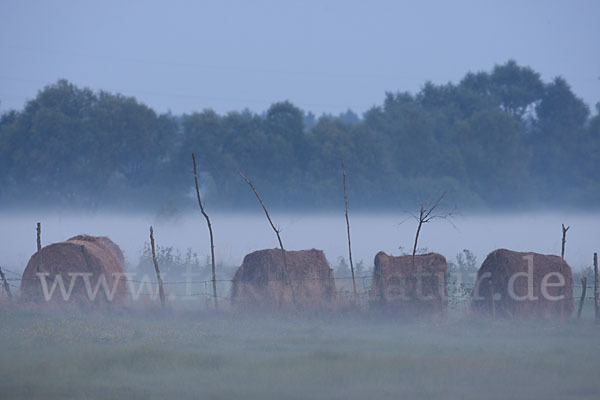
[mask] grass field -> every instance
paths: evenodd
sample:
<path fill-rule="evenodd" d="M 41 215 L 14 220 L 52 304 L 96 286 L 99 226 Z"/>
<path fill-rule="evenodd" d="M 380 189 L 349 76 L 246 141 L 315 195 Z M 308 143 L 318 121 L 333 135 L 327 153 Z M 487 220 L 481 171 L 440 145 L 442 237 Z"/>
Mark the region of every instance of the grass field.
<path fill-rule="evenodd" d="M 4 310 L 0 311 L 0 399 L 365 399 L 597 399 L 600 394 L 600 328 L 587 319 L 579 324 L 574 321 L 562 324 L 471 321 L 405 323 L 363 315 L 340 315 L 265 317 L 229 313 L 219 314 L 182 312 L 154 315 L 148 313 L 98 314 L 60 314 L 31 310 Z"/>

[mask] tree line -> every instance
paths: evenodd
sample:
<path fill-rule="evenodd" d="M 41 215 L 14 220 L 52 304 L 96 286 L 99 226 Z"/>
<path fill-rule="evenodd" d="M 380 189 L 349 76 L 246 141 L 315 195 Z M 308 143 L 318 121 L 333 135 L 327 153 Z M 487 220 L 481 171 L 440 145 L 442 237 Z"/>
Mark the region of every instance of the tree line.
<path fill-rule="evenodd" d="M 528 208 L 541 206 L 598 207 L 600 195 L 600 102 L 593 114 L 562 77 L 545 83 L 535 70 L 510 61 L 487 72 L 467 73 L 460 82 L 437 85 L 427 81 L 418 93 L 386 93 L 383 103 L 368 110 L 360 117 L 349 110 L 344 114 L 315 116 L 286 101 L 273 104 L 262 115 L 247 110 L 220 115 L 211 110 L 180 115 L 160 114 L 131 97 L 79 87 L 63 79 L 44 88 L 21 109 L 7 112 L 0 117 L 0 201 L 4 206 L 17 205 L 103 208 L 108 207 L 145 208 L 172 210 L 195 205 L 191 152 L 196 152 L 202 194 L 212 208 L 255 207 L 252 195 L 239 177 L 239 170 L 252 179 L 269 205 L 276 208 L 313 209 L 339 208 L 343 202 L 340 161 L 344 157 L 348 174 L 349 198 L 353 207 L 367 209 L 394 209 L 413 206 L 447 191 L 449 200 L 463 208 Z"/>

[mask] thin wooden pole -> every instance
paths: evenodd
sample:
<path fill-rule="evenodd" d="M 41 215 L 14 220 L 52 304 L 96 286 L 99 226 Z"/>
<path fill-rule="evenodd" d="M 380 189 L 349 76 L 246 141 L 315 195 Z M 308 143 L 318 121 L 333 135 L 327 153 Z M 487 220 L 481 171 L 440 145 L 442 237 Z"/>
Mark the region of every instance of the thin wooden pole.
<path fill-rule="evenodd" d="M 194 152 L 192 153 L 194 177 L 197 199 L 201 212 L 205 219 L 208 227 L 210 239 L 211 258 L 212 280 L 213 295 L 214 301 L 214 305 L 215 309 L 218 309 L 218 303 L 216 283 L 215 253 L 214 252 L 214 243 L 212 227 L 210 219 L 208 215 L 205 211 L 204 206 L 201 200 L 201 197 L 199 189 L 197 173 L 197 166 Z"/>
<path fill-rule="evenodd" d="M 594 253 L 594 290 L 595 312 L 595 321 L 600 324 L 600 305 L 599 284 L 598 257 L 597 253 Z"/>
<path fill-rule="evenodd" d="M 296 304 L 295 296 L 293 286 L 290 279 L 288 267 L 286 258 L 286 254 L 281 238 L 280 233 L 280 229 L 276 228 L 272 221 L 265 205 L 256 189 L 250 180 L 247 178 L 240 172 L 240 175 L 252 189 L 263 209 L 270 225 L 276 234 L 280 247 L 282 255 L 284 266 L 285 279 L 287 284 L 290 288 L 293 303 Z"/>
<path fill-rule="evenodd" d="M 580 299 L 578 308 L 577 317 L 578 321 L 580 319 L 583 307 L 586 294 L 587 284 L 587 279 L 588 278 L 584 277 L 581 279 L 582 287 L 582 293 Z"/>
<path fill-rule="evenodd" d="M 6 292 L 9 299 L 12 299 L 12 295 L 10 289 L 10 287 L 6 279 L 4 272 L 0 266 L 0 278 L 1 278 L 3 282 L 3 286 L 5 291 Z"/>
<path fill-rule="evenodd" d="M 37 271 L 38 273 L 42 271 L 42 255 L 41 234 L 41 224 L 42 223 L 38 222 L 36 227 L 37 241 L 37 252 L 38 256 Z"/>
<path fill-rule="evenodd" d="M 567 231 L 568 231 L 570 227 L 569 226 L 565 227 L 565 225 L 561 223 L 562 229 L 561 254 L 561 259 L 560 270 L 559 272 L 564 279 L 563 272 L 564 258 L 565 254 L 566 238 Z M 564 307 L 565 299 L 562 299 L 560 305 L 560 317 L 562 318 L 564 314 Z M 560 297 L 563 293 L 563 286 L 562 286 L 560 287 L 559 288 L 559 295 Z"/>
<path fill-rule="evenodd" d="M 420 206 L 420 211 L 418 221 L 418 228 L 416 232 L 415 238 L 412 255 L 413 263 L 414 265 L 414 261 L 417 249 L 419 235 L 422 227 L 423 221 L 424 223 L 423 218 L 425 210 L 423 205 Z"/>
<path fill-rule="evenodd" d="M 41 249 L 42 248 L 41 243 L 41 224 L 42 223 L 38 222 L 36 227 L 37 239 L 37 251 L 39 252 Z"/>
<path fill-rule="evenodd" d="M 353 262 L 351 246 L 350 228 L 348 212 L 348 199 L 346 185 L 346 171 L 343 158 L 342 157 L 341 163 L 343 175 L 343 184 L 345 204 L 345 216 L 347 228 L 347 235 L 348 243 L 349 259 L 351 271 L 353 287 L 353 295 L 356 300 L 357 292 Z"/>
<path fill-rule="evenodd" d="M 157 258 L 155 248 L 155 244 L 153 231 L 153 227 L 150 225 L 150 236 L 152 253 L 153 261 L 158 282 L 159 286 L 159 294 L 161 305 L 164 309 L 165 305 L 165 298 L 163 286 L 163 283 L 160 272 Z"/>
<path fill-rule="evenodd" d="M 566 228 L 564 224 L 560 224 L 562 225 L 562 241 L 561 254 L 561 258 L 564 262 L 565 249 L 566 241 L 566 234 L 570 227 L 568 225 Z"/>

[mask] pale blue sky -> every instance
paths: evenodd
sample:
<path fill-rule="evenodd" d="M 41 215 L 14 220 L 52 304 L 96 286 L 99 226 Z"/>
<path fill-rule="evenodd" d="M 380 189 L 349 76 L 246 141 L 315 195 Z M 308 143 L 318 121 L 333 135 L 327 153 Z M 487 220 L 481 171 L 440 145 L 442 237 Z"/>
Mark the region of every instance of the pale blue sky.
<path fill-rule="evenodd" d="M 418 91 L 427 79 L 437 83 L 456 82 L 468 71 L 487 70 L 511 58 L 540 72 L 546 81 L 561 74 L 592 108 L 600 99 L 600 1 L 324 1 L 54 1 L 0 0 L 0 109 L 19 108 L 46 84 L 65 78 L 78 85 L 133 95 L 158 111 L 180 113 L 212 108 L 219 112 L 249 108 L 260 113 L 275 101 L 288 99 L 300 107 L 318 113 L 338 113 L 350 108 L 360 113 L 383 100 L 385 91 Z"/>

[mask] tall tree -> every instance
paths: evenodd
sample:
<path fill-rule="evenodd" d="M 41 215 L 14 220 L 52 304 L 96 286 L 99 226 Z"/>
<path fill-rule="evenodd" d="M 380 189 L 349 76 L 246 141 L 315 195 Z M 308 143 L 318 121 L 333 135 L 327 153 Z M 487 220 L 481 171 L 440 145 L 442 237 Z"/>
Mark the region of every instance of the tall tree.
<path fill-rule="evenodd" d="M 522 119 L 528 108 L 532 108 L 537 101 L 540 100 L 544 92 L 544 87 L 539 74 L 528 67 L 521 67 L 513 60 L 509 60 L 506 64 L 495 66 L 490 76 L 490 81 L 493 93 L 497 96 L 500 102 L 502 109 L 514 116 L 518 119 Z"/>

